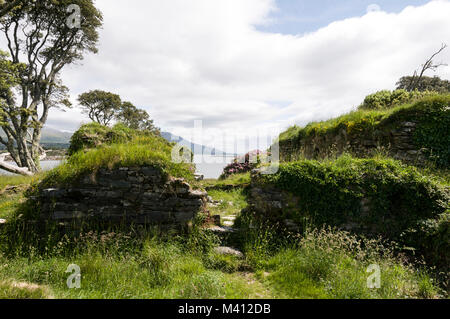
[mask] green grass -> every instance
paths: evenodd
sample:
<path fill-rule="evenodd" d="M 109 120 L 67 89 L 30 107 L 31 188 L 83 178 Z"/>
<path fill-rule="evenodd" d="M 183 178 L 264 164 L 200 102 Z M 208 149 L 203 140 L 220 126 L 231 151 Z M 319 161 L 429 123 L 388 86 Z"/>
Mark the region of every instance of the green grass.
<path fill-rule="evenodd" d="M 44 257 L 38 256 L 9 259 L 5 258 L 0 258 L 0 266 L 2 270 L 0 280 L 27 282 L 49 287 L 52 295 L 58 298 L 118 298 L 123 299 L 136 298 L 155 299 L 166 298 L 170 299 L 175 298 L 203 299 L 214 298 L 251 298 L 266 297 L 265 290 L 259 283 L 248 284 L 245 278 L 239 273 L 225 273 L 211 267 L 206 267 L 199 252 L 191 250 L 186 250 L 186 247 L 174 242 L 159 243 L 153 240 L 146 240 L 141 248 L 133 247 L 131 251 L 123 253 L 110 248 L 105 253 L 93 245 L 88 251 L 64 256 Z M 68 289 L 66 281 L 69 274 L 65 273 L 69 264 L 76 264 L 80 266 L 82 278 L 81 283 L 81 289 Z M 22 297 L 11 294 L 7 285 L 0 286 L 0 296 L 13 297 Z"/>
<path fill-rule="evenodd" d="M 153 229 L 112 229 L 101 233 L 94 231 L 63 235 L 59 232 L 44 230 L 21 219 L 15 220 L 0 228 L 0 298 L 67 298 L 71 299 L 88 298 L 184 298 L 188 299 L 219 298 L 255 299 L 260 298 L 428 298 L 443 297 L 437 285 L 425 271 L 419 270 L 394 256 L 389 248 L 376 241 L 362 240 L 348 234 L 331 230 L 310 232 L 304 236 L 285 233 L 265 223 L 261 225 L 247 214 L 239 218 L 239 226 L 243 229 L 236 241 L 236 246 L 244 252 L 245 258 L 216 254 L 212 248 L 220 244 L 217 237 L 197 224 L 187 232 L 181 234 L 163 233 Z M 210 195 L 215 200 L 223 200 L 225 204 L 217 208 L 216 213 L 224 215 L 239 215 L 240 210 L 247 206 L 245 189 L 241 188 L 230 190 L 211 190 Z M 367 289 L 367 265 L 377 263 L 381 268 L 381 289 Z M 68 289 L 66 282 L 69 275 L 66 271 L 70 264 L 77 264 L 81 270 L 81 289 Z M 15 208 L 11 208 L 10 214 L 18 213 Z M 16 185 L 21 185 L 18 178 Z"/>
<path fill-rule="evenodd" d="M 126 143 L 107 144 L 87 151 L 79 151 L 70 156 L 65 162 L 49 172 L 43 177 L 43 185 L 47 185 L 66 184 L 75 181 L 84 174 L 92 173 L 101 168 L 107 168 L 111 169 L 119 167 L 124 167 L 153 166 L 160 169 L 167 175 L 178 177 L 182 177 L 189 181 L 193 180 L 193 167 L 185 163 L 174 163 L 171 157 L 172 145 L 159 137 L 145 136 L 147 137 L 137 137 Z"/>
<path fill-rule="evenodd" d="M 42 177 L 42 173 L 37 175 L 31 176 L 11 175 L 0 175 L 0 192 L 2 191 L 8 186 L 29 185 L 29 184 L 38 180 Z"/>
<path fill-rule="evenodd" d="M 245 173 L 235 174 L 229 176 L 225 179 L 208 179 L 195 183 L 203 188 L 214 189 L 221 189 L 233 187 L 237 188 L 240 187 L 244 187 L 250 184 L 251 179 L 250 176 L 250 172 Z"/>
<path fill-rule="evenodd" d="M 0 219 L 7 219 L 12 217 L 19 207 L 24 200 L 23 192 L 30 184 L 39 181 L 42 177 L 42 173 L 37 175 L 33 176 L 0 175 Z M 14 188 L 8 191 L 6 189 L 9 187 L 13 187 Z"/>
<path fill-rule="evenodd" d="M 303 236 L 281 244 L 273 230 L 261 231 L 265 227 L 248 229 L 245 250 L 248 263 L 254 267 L 257 276 L 273 294 L 280 298 L 309 299 L 334 298 L 341 299 L 364 299 L 431 298 L 442 297 L 444 293 L 432 278 L 425 270 L 417 270 L 411 265 L 393 255 L 391 249 L 376 240 L 361 239 L 347 233 L 333 230 L 309 231 Z M 377 264 L 381 271 L 381 287 L 377 289 L 368 288 L 367 279 L 370 274 L 366 270 L 370 264 Z"/>
<path fill-rule="evenodd" d="M 310 123 L 304 127 L 294 126 L 281 133 L 278 140 L 283 152 L 290 152 L 294 154 L 282 154 L 282 158 L 290 155 L 294 157 L 302 157 L 302 151 L 299 146 L 295 151 L 295 147 L 301 139 L 304 143 L 316 143 L 313 138 L 319 136 L 333 138 L 340 132 L 344 131 L 350 141 L 364 138 L 375 139 L 382 145 L 389 148 L 387 137 L 391 130 L 398 129 L 401 122 L 415 122 L 417 125 L 412 136 L 411 142 L 415 145 L 415 150 L 421 150 L 427 159 L 426 163 L 417 163 L 421 165 L 433 165 L 448 170 L 450 155 L 450 136 L 447 131 L 450 124 L 450 94 L 434 95 L 420 99 L 414 103 L 401 105 L 391 108 L 376 110 L 366 110 L 360 109 L 330 120 Z M 327 154 L 333 153 L 333 145 L 325 145 L 328 149 Z M 283 151 L 283 144 L 294 144 L 294 151 L 292 145 Z"/>
<path fill-rule="evenodd" d="M 367 110 L 359 109 L 335 118 L 324 121 L 310 123 L 304 127 L 300 127 L 295 125 L 280 134 L 279 139 L 280 142 L 307 137 L 309 136 L 322 135 L 336 131 L 341 128 L 346 129 L 348 133 L 359 133 L 367 129 L 373 129 L 383 121 L 391 121 L 400 118 L 405 117 L 405 121 L 410 116 L 414 114 L 418 111 L 422 111 L 428 107 L 425 103 L 436 100 L 441 100 L 448 104 L 450 99 L 450 95 L 445 94 L 432 98 L 425 98 L 418 102 L 401 105 L 391 108 L 376 110 Z"/>
<path fill-rule="evenodd" d="M 222 202 L 216 206 L 209 205 L 210 215 L 219 215 L 222 217 L 233 215 L 238 215 L 241 211 L 243 209 L 247 207 L 247 204 L 245 192 L 243 189 L 239 188 L 227 191 L 219 190 L 209 190 L 208 195 L 212 197 L 213 200 Z"/>

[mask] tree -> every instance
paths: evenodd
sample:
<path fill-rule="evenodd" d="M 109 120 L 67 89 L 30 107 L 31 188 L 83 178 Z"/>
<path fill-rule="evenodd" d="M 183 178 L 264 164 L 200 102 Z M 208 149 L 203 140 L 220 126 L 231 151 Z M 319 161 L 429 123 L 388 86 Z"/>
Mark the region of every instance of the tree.
<path fill-rule="evenodd" d="M 131 102 L 123 102 L 120 111 L 117 116 L 116 119 L 120 122 L 126 125 L 127 127 L 138 130 L 143 130 L 148 131 L 155 134 L 159 134 L 159 129 L 154 126 L 154 122 L 150 118 L 149 114 L 144 110 L 136 108 Z"/>
<path fill-rule="evenodd" d="M 78 100 L 84 114 L 88 115 L 91 120 L 105 126 L 109 125 L 112 120 L 115 119 L 122 105 L 121 99 L 119 95 L 99 90 L 93 90 L 79 95 Z"/>
<path fill-rule="evenodd" d="M 92 0 L 23 0 L 19 1 L 9 1 L 0 7 L 0 32 L 6 41 L 9 56 L 2 55 L 3 72 L 14 71 L 15 81 L 4 84 L 1 102 L 1 127 L 7 138 L 0 138 L 0 143 L 5 145 L 11 157 L 22 170 L 20 174 L 31 174 L 39 171 L 39 158 L 42 154 L 40 143 L 42 129 L 47 120 L 50 109 L 57 107 L 65 107 L 70 106 L 67 95 L 68 89 L 61 82 L 59 75 L 64 66 L 82 59 L 85 52 L 97 52 L 98 30 L 102 23 L 102 15 L 95 7 Z M 79 20 L 79 24 L 69 23 L 79 8 L 81 14 L 75 17 Z M 0 160 L 0 168 L 11 171 L 9 166 Z"/>
<path fill-rule="evenodd" d="M 408 91 L 413 91 L 420 88 L 425 72 L 429 70 L 436 71 L 439 67 L 448 65 L 441 62 L 437 63 L 434 62 L 435 57 L 438 55 L 447 48 L 447 44 L 442 44 L 440 49 L 431 56 L 422 66 L 422 68 L 420 72 L 416 70 L 413 75 L 414 76 L 409 77 L 409 83 L 405 84 L 404 83 L 404 88 Z"/>
<path fill-rule="evenodd" d="M 0 0 L 0 18 L 5 15 L 9 13 L 14 7 L 19 5 L 19 4 L 24 1 L 22 0 Z"/>
<path fill-rule="evenodd" d="M 428 91 L 433 91 L 437 92 L 442 93 L 450 92 L 450 81 L 441 79 L 437 76 L 431 77 L 423 76 L 416 89 L 421 92 Z M 410 85 L 413 80 L 413 76 L 406 76 L 401 78 L 397 83 L 397 89 L 404 89 L 404 90 L 408 89 Z"/>

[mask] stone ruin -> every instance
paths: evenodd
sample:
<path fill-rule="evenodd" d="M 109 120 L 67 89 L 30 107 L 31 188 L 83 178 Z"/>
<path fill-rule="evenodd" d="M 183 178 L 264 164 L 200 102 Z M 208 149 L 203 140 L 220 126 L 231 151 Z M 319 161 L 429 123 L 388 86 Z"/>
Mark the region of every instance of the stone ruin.
<path fill-rule="evenodd" d="M 194 219 L 197 214 L 207 213 L 206 209 L 207 193 L 200 191 L 194 190 L 182 179 L 171 178 L 167 179 L 159 169 L 152 167 L 123 167 L 114 170 L 101 169 L 94 173 L 84 176 L 77 182 L 67 187 L 44 189 L 40 192 L 38 200 L 41 208 L 40 218 L 63 223 L 78 221 L 89 221 L 93 220 L 103 222 L 118 223 L 125 222 L 131 224 L 169 224 L 183 225 Z"/>

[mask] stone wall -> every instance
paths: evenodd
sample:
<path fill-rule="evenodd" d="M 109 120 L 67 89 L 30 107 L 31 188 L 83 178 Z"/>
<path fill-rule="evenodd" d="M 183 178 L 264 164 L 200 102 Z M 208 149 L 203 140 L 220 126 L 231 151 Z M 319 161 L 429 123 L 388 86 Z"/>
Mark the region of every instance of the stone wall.
<path fill-rule="evenodd" d="M 41 208 L 41 219 L 48 219 L 60 222 L 96 220 L 110 222 L 123 222 L 139 224 L 185 224 L 194 218 L 199 213 L 206 213 L 206 193 L 192 190 L 189 184 L 180 179 L 171 178 L 167 179 L 158 169 L 151 167 L 130 168 L 124 167 L 112 170 L 101 169 L 95 174 L 85 176 L 69 187 L 43 189 L 40 193 L 39 200 Z"/>
<path fill-rule="evenodd" d="M 317 159 L 324 158 L 331 155 L 338 155 L 347 152 L 352 154 L 357 157 L 365 157 L 372 154 L 378 150 L 382 150 L 388 153 L 389 156 L 409 164 L 423 164 L 426 158 L 421 149 L 415 145 L 413 135 L 418 124 L 415 122 L 401 122 L 394 125 L 380 125 L 373 131 L 365 131 L 358 133 L 349 134 L 345 128 L 339 130 L 328 134 L 300 139 L 294 139 L 280 142 L 280 157 L 282 161 L 293 161 L 301 158 L 312 159 Z"/>

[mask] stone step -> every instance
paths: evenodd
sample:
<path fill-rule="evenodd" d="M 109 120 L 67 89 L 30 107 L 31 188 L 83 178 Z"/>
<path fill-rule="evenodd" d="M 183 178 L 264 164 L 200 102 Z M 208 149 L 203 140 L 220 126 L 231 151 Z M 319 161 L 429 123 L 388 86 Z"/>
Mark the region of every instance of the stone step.
<path fill-rule="evenodd" d="M 221 246 L 219 247 L 215 247 L 214 250 L 216 253 L 224 255 L 232 255 L 240 258 L 244 257 L 243 253 L 233 248 L 225 246 Z"/>
<path fill-rule="evenodd" d="M 234 220 L 225 220 L 223 223 L 224 226 L 230 227 L 234 225 Z"/>
<path fill-rule="evenodd" d="M 216 233 L 221 234 L 225 234 L 234 233 L 236 230 L 234 228 L 225 226 L 213 226 L 208 228 L 206 228 Z"/>

